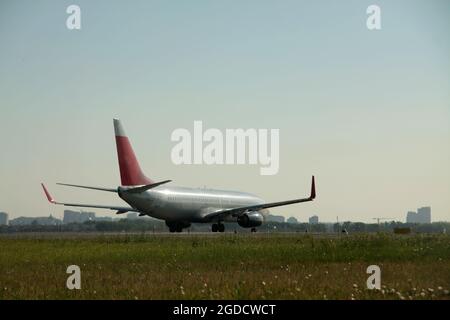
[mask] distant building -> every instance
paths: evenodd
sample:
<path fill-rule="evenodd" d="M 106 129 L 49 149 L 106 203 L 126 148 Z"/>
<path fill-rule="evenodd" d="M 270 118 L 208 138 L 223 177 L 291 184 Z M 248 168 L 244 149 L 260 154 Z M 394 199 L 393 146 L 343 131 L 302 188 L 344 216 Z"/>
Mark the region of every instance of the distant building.
<path fill-rule="evenodd" d="M 419 221 L 419 223 L 431 223 L 431 207 L 420 207 L 422 208 L 418 208 L 417 214 Z"/>
<path fill-rule="evenodd" d="M 64 210 L 63 223 L 66 224 L 70 223 L 74 223 L 78 222 L 79 218 L 79 212 L 77 211 L 68 210 Z"/>
<path fill-rule="evenodd" d="M 312 216 L 309 219 L 309 224 L 318 224 L 319 222 L 319 217 L 316 215 Z"/>
<path fill-rule="evenodd" d="M 8 214 L 4 212 L 0 212 L 0 225 L 7 225 L 8 223 Z"/>
<path fill-rule="evenodd" d="M 285 222 L 285 218 L 284 216 L 280 216 L 272 215 L 269 214 L 267 218 L 267 221 L 270 222 L 277 222 L 281 223 Z"/>
<path fill-rule="evenodd" d="M 138 219 L 138 214 L 135 212 L 131 212 L 133 213 L 128 213 L 126 217 L 128 218 L 126 219 L 133 220 Z"/>
<path fill-rule="evenodd" d="M 412 211 L 408 211 L 407 213 L 406 222 L 409 223 L 431 223 L 431 207 L 420 207 L 422 208 L 418 208 L 417 212 Z"/>
<path fill-rule="evenodd" d="M 59 225 L 63 222 L 59 219 L 55 218 L 51 215 L 48 217 L 21 217 L 10 220 L 9 223 L 11 226 L 30 225 L 45 225 L 49 226 L 54 225 Z"/>
<path fill-rule="evenodd" d="M 106 217 L 95 217 L 95 221 L 113 221 L 112 217 L 108 217 L 104 216 Z"/>
<path fill-rule="evenodd" d="M 68 210 L 64 210 L 64 214 L 63 221 L 64 224 L 75 223 L 82 223 L 88 221 L 94 221 L 95 219 L 95 213 L 93 212 L 83 212 Z"/>
<path fill-rule="evenodd" d="M 417 221 L 417 213 L 413 211 L 408 211 L 407 213 L 406 222 L 409 223 L 416 223 Z"/>
<path fill-rule="evenodd" d="M 83 222 L 88 221 L 94 221 L 96 217 L 96 214 L 93 212 L 80 212 L 81 221 Z"/>
<path fill-rule="evenodd" d="M 298 221 L 295 217 L 291 217 L 287 219 L 287 222 L 290 223 L 294 224 L 298 223 Z"/>

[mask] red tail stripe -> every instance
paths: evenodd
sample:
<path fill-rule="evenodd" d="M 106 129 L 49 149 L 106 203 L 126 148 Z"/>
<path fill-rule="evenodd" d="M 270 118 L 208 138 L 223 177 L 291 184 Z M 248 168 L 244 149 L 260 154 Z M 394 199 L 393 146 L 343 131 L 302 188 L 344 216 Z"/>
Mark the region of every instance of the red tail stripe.
<path fill-rule="evenodd" d="M 140 167 L 137 159 L 129 141 L 128 137 L 124 136 L 116 136 L 116 142 L 118 158 L 119 165 L 122 185 L 124 186 L 145 185 L 154 183 L 151 179 L 147 178 L 143 173 Z"/>

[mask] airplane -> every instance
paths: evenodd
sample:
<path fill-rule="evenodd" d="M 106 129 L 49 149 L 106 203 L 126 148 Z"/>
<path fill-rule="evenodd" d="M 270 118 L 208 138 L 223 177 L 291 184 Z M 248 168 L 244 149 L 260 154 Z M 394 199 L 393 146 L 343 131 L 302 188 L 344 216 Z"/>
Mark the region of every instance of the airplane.
<path fill-rule="evenodd" d="M 116 188 L 105 188 L 63 183 L 56 183 L 60 185 L 117 193 L 120 198 L 130 206 L 116 206 L 83 204 L 59 202 L 52 197 L 44 184 L 41 184 L 48 201 L 53 204 L 74 207 L 97 208 L 115 210 L 117 215 L 129 212 L 138 212 L 140 217 L 145 215 L 164 220 L 170 232 L 180 232 L 184 229 L 190 227 L 192 223 L 212 223 L 211 232 L 225 232 L 224 222 L 234 222 L 244 228 L 251 228 L 251 232 L 256 232 L 256 227 L 261 226 L 268 214 L 270 208 L 304 202 L 313 201 L 316 196 L 314 175 L 312 177 L 310 197 L 278 202 L 266 202 L 252 194 L 243 192 L 172 186 L 167 185 L 172 180 L 167 180 L 156 182 L 146 176 L 142 170 L 129 140 L 119 119 L 113 119 L 116 145 L 121 181 L 121 185 Z"/>

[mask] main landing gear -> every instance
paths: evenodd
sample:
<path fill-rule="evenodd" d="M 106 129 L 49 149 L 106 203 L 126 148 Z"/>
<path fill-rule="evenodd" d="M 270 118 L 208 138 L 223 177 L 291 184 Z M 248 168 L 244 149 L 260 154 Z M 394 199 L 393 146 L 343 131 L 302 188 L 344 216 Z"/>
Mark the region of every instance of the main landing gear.
<path fill-rule="evenodd" d="M 256 232 L 256 228 L 252 227 L 254 228 L 251 228 L 251 232 L 254 233 Z"/>
<path fill-rule="evenodd" d="M 178 233 L 182 232 L 182 228 L 179 226 L 171 226 L 170 225 L 169 230 L 171 233 L 177 232 Z"/>
<path fill-rule="evenodd" d="M 212 224 L 212 232 L 224 232 L 225 228 L 224 224 L 223 224 L 219 222 L 219 223 L 215 224 L 217 223 Z"/>
<path fill-rule="evenodd" d="M 166 225 L 169 227 L 169 231 L 172 233 L 176 232 L 178 233 L 182 232 L 183 228 L 187 228 L 190 227 L 190 223 L 184 222 L 170 221 L 166 221 Z"/>

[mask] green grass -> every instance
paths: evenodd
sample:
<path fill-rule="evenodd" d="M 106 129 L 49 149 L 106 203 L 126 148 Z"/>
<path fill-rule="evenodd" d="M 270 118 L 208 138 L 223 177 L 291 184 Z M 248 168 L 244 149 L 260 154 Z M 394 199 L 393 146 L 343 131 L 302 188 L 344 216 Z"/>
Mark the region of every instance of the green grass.
<path fill-rule="evenodd" d="M 60 237 L 0 237 L 0 299 L 352 299 L 450 299 L 450 237 L 445 235 L 419 236 L 360 235 L 337 237 L 272 234 L 228 234 L 192 235 L 135 235 Z M 366 289 L 366 267 L 372 264 L 381 266 L 382 291 L 370 291 Z M 66 267 L 73 264 L 81 267 L 82 290 L 69 290 L 65 287 L 67 276 Z"/>

